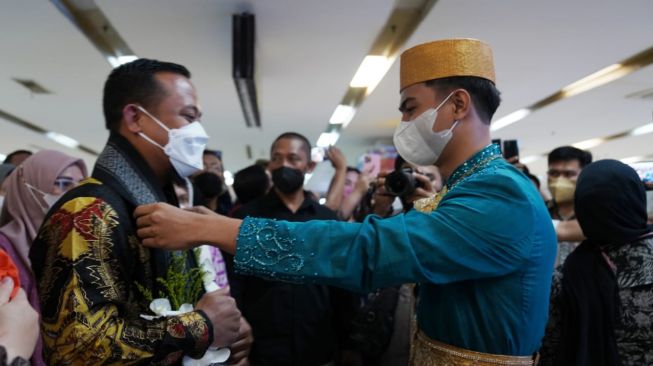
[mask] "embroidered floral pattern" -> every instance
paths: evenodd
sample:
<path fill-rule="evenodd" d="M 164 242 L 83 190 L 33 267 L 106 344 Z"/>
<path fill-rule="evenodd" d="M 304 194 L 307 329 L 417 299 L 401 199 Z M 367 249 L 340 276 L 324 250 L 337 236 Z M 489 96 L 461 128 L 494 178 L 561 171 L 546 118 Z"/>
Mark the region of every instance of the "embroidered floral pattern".
<path fill-rule="evenodd" d="M 303 268 L 305 260 L 303 254 L 298 254 L 296 249 L 297 241 L 293 236 L 288 233 L 288 226 L 279 222 L 266 219 L 259 219 L 248 217 L 242 223 L 237 240 L 238 253 L 235 258 L 236 267 L 241 274 L 261 274 L 271 277 L 276 280 L 297 281 L 299 277 L 291 275 L 282 275 L 266 269 L 267 268 L 281 265 L 287 272 L 298 272 Z"/>

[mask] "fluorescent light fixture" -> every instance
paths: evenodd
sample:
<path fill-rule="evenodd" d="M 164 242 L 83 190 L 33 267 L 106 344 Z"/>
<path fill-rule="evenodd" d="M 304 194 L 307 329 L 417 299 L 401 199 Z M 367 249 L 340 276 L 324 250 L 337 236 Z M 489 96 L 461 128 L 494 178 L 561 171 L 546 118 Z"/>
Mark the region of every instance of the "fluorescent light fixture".
<path fill-rule="evenodd" d="M 638 136 L 646 134 L 653 132 L 653 123 L 649 123 L 635 128 L 629 133 L 632 136 Z"/>
<path fill-rule="evenodd" d="M 317 148 L 318 147 L 328 147 L 335 144 L 339 138 L 339 133 L 335 132 L 323 132 L 319 137 L 316 143 Z"/>
<path fill-rule="evenodd" d="M 80 144 L 78 141 L 72 138 L 65 135 L 50 131 L 45 133 L 46 137 L 62 145 L 73 149 L 77 148 Z"/>
<path fill-rule="evenodd" d="M 523 164 L 528 164 L 534 162 L 538 160 L 543 156 L 540 155 L 530 155 L 519 159 L 519 162 Z"/>
<path fill-rule="evenodd" d="M 618 79 L 626 75 L 630 72 L 629 68 L 618 63 L 606 67 L 575 82 L 572 83 L 562 89 L 562 91 L 566 97 L 574 96 Z"/>
<path fill-rule="evenodd" d="M 384 56 L 368 55 L 364 59 L 350 83 L 350 87 L 366 87 L 368 96 L 383 78 L 389 69 L 395 58 L 389 58 Z"/>
<path fill-rule="evenodd" d="M 112 56 L 108 56 L 107 59 L 110 64 L 115 68 L 123 64 L 131 62 L 137 59 L 138 59 L 138 57 L 134 55 L 124 55 L 116 57 Z"/>
<path fill-rule="evenodd" d="M 522 108 L 503 117 L 496 121 L 491 124 L 491 131 L 495 131 L 517 122 L 522 119 L 529 115 L 532 111 L 528 108 Z"/>
<path fill-rule="evenodd" d="M 225 180 L 225 184 L 229 186 L 233 185 L 234 179 L 233 175 L 231 171 L 225 170 L 223 174 Z"/>
<path fill-rule="evenodd" d="M 585 150 L 590 149 L 599 145 L 605 142 L 607 140 L 603 138 L 595 138 L 586 140 L 573 144 L 572 145 L 572 146 L 582 150 Z"/>
<path fill-rule="evenodd" d="M 354 116 L 357 110 L 353 107 L 348 105 L 338 105 L 332 115 L 329 121 L 330 124 L 342 124 L 343 128 L 347 126 Z"/>
<path fill-rule="evenodd" d="M 646 158 L 645 156 L 631 156 L 633 157 L 629 157 L 621 159 L 620 160 L 621 162 L 625 164 L 631 164 L 636 163 L 647 159 Z"/>

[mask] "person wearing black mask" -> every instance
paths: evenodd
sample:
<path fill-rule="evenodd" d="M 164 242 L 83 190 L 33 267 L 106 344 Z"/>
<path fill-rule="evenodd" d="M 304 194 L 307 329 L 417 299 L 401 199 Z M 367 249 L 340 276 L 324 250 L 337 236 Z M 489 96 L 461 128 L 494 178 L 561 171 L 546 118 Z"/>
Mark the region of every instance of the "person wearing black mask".
<path fill-rule="evenodd" d="M 636 172 L 628 166 L 616 160 L 602 160 L 586 166 L 581 173 L 577 183 L 574 201 L 576 216 L 587 239 L 569 256 L 563 266 L 554 273 L 549 319 L 541 351 L 541 365 L 650 365 L 653 361 L 653 305 L 653 228 L 647 224 L 646 197 L 644 186 Z"/>
<path fill-rule="evenodd" d="M 215 212 L 218 212 L 219 204 L 218 199 L 224 192 L 224 186 L 222 181 L 218 175 L 212 172 L 204 172 L 194 177 L 194 183 L 197 189 L 198 197 L 202 205 L 205 206 Z"/>
<path fill-rule="evenodd" d="M 231 290 L 243 315 L 251 324 L 255 339 L 249 358 L 253 365 L 282 365 L 315 366 L 329 364 L 336 359 L 337 340 L 347 340 L 345 334 L 354 306 L 353 298 L 346 291 L 318 285 L 298 285 L 275 281 L 270 281 L 250 276 L 235 276 L 231 282 Z M 250 216 L 291 221 L 336 220 L 336 213 L 315 201 L 304 188 L 304 175 L 311 172 L 316 164 L 310 160 L 311 145 L 304 135 L 288 131 L 276 138 L 271 147 L 271 159 L 268 166 L 272 176 L 273 188 L 265 195 L 243 205 L 233 216 L 239 218 Z"/>

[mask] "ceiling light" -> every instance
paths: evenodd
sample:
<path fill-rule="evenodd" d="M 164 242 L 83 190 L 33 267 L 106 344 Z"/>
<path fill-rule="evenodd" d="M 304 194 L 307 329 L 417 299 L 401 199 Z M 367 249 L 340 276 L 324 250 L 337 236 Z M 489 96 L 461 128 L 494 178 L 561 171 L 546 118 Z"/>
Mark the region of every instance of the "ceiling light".
<path fill-rule="evenodd" d="M 536 161 L 540 159 L 541 157 L 541 155 L 530 155 L 519 159 L 519 162 L 523 164 L 528 164 Z"/>
<path fill-rule="evenodd" d="M 123 56 L 117 56 L 119 57 L 109 56 L 107 58 L 108 62 L 115 68 L 123 64 L 125 64 L 134 61 L 138 59 L 138 57 L 134 55 L 125 55 Z"/>
<path fill-rule="evenodd" d="M 339 133 L 335 132 L 323 132 L 319 137 L 316 143 L 317 148 L 318 147 L 328 147 L 335 144 L 339 138 Z"/>
<path fill-rule="evenodd" d="M 599 145 L 605 142 L 607 140 L 603 138 L 595 138 L 586 140 L 573 144 L 572 145 L 572 146 L 582 150 L 585 150 L 590 149 Z"/>
<path fill-rule="evenodd" d="M 338 105 L 332 115 L 329 121 L 330 124 L 342 124 L 343 128 L 347 126 L 354 116 L 357 110 L 353 107 L 348 105 Z"/>
<path fill-rule="evenodd" d="M 527 108 L 523 108 L 509 114 L 492 123 L 491 126 L 491 131 L 495 131 L 505 127 L 514 123 L 526 117 L 531 113 L 531 109 Z"/>
<path fill-rule="evenodd" d="M 224 170 L 223 175 L 225 180 L 225 184 L 229 186 L 233 185 L 234 179 L 232 172 L 228 170 Z"/>
<path fill-rule="evenodd" d="M 653 132 L 653 123 L 650 123 L 634 128 L 630 133 L 631 136 L 637 136 L 647 134 Z"/>
<path fill-rule="evenodd" d="M 577 81 L 570 84 L 562 89 L 562 91 L 567 98 L 587 91 L 618 79 L 630 73 L 630 69 L 618 63 L 606 67 Z"/>
<path fill-rule="evenodd" d="M 50 131 L 45 133 L 46 137 L 60 144 L 70 148 L 77 148 L 80 144 L 78 141 L 70 137 L 54 132 Z"/>
<path fill-rule="evenodd" d="M 367 94 L 369 94 L 378 84 L 383 78 L 389 69 L 395 59 L 383 56 L 367 55 L 364 59 L 350 83 L 350 87 L 354 87 L 367 88 Z"/>

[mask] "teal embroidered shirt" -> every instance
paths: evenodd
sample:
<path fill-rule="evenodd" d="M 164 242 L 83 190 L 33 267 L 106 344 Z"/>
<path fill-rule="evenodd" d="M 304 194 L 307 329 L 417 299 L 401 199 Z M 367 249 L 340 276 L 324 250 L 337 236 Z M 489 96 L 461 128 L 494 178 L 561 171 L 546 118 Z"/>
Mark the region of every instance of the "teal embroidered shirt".
<path fill-rule="evenodd" d="M 500 157 L 497 147 L 490 145 L 482 150 L 455 171 L 447 183 L 449 190 L 435 211 L 429 214 L 413 211 L 385 219 L 371 215 L 362 223 L 345 223 L 333 221 L 314 221 L 299 223 L 248 218 L 242 224 L 237 241 L 236 270 L 242 273 L 289 281 L 322 283 L 357 291 L 367 291 L 377 288 L 415 282 L 419 283 L 417 321 L 420 328 L 427 336 L 444 343 L 480 352 L 508 355 L 531 355 L 539 349 L 547 318 L 550 288 L 557 240 L 548 212 L 541 197 L 530 180 Z"/>

